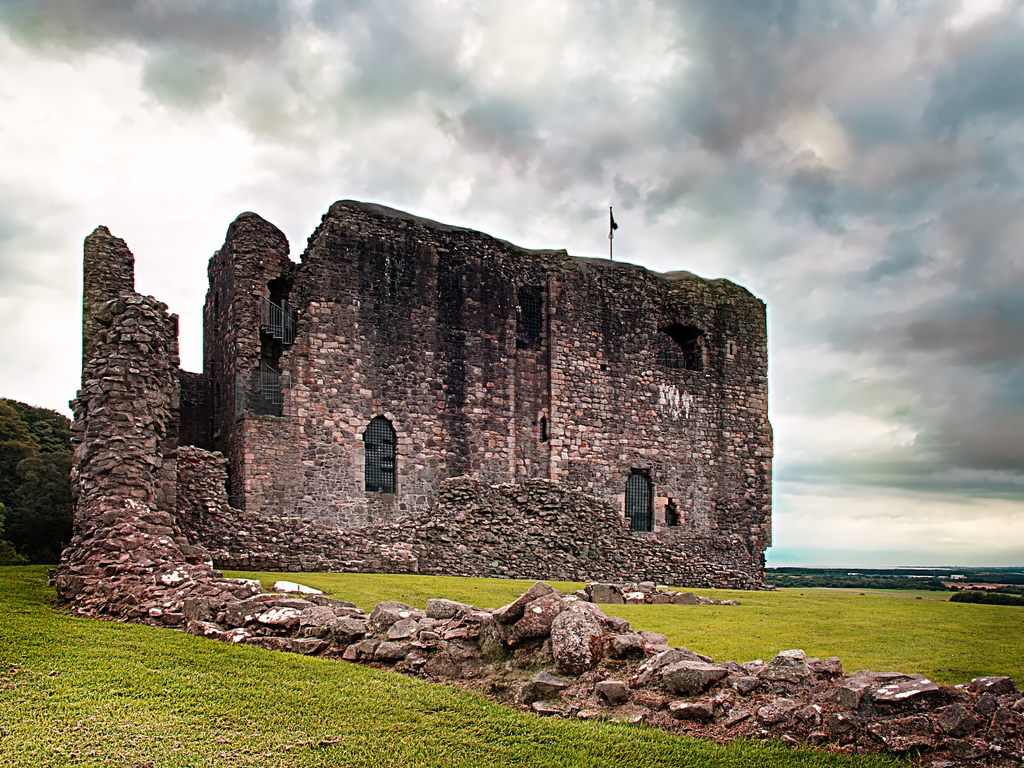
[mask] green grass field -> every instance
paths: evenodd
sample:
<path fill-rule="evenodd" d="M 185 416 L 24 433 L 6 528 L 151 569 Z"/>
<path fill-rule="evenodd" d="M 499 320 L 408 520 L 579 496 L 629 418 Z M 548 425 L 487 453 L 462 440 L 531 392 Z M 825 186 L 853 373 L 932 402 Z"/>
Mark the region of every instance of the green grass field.
<path fill-rule="evenodd" d="M 495 705 L 475 695 L 349 664 L 233 646 L 149 627 L 69 617 L 52 610 L 43 567 L 0 567 L 0 764 L 16 766 L 128 766 L 132 768 L 175 766 L 670 766 L 878 766 L 898 764 L 882 758 L 851 758 L 838 754 L 752 742 L 716 745 L 638 727 L 537 718 Z M 803 647 L 812 653 L 859 645 L 848 633 L 860 632 L 860 658 L 884 660 L 887 646 L 906 654 L 918 645 L 938 646 L 913 667 L 943 680 L 989 671 L 1013 674 L 1024 666 L 1007 638 L 1021 635 L 1023 611 L 1010 607 L 951 604 L 900 597 L 806 592 L 742 594 L 740 607 L 635 606 L 618 608 L 635 626 L 665 632 L 673 642 L 724 658 L 766 657 L 780 648 Z M 494 608 L 519 594 L 528 583 L 427 577 L 313 574 L 289 577 L 369 608 L 380 599 L 400 599 L 418 606 L 434 595 Z M 953 655 L 962 671 L 941 676 L 926 665 L 953 666 Z M 1004 638 L 988 651 L 977 650 L 992 638 Z M 271 582 L 285 575 L 260 574 Z M 911 642 L 900 633 L 924 637 Z"/>

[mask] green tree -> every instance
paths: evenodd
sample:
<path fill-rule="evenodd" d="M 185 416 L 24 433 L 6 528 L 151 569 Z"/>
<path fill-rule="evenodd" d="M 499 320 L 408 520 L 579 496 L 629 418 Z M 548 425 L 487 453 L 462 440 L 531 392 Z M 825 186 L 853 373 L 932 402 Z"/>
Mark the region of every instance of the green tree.
<path fill-rule="evenodd" d="M 5 532 L 0 534 L 0 563 L 15 559 L 2 542 L 12 545 L 17 553 L 37 563 L 56 563 L 63 546 L 71 539 L 71 520 L 70 471 L 72 461 L 70 421 L 60 413 L 0 397 L 0 505 L 5 508 Z"/>
<path fill-rule="evenodd" d="M 6 510 L 3 504 L 0 502 L 0 566 L 7 565 L 18 565 L 28 563 L 28 559 L 17 553 L 12 543 L 8 541 L 4 538 L 4 526 L 6 515 Z"/>
<path fill-rule="evenodd" d="M 71 452 L 71 424 L 67 417 L 53 410 L 31 406 L 15 400 L 3 399 L 15 411 L 38 447 L 39 452 L 44 453 Z"/>
<path fill-rule="evenodd" d="M 18 551 L 35 563 L 56 563 L 64 546 L 69 542 L 72 534 L 72 502 L 70 482 L 72 455 L 66 452 L 44 453 L 23 459 L 17 466 L 17 472 L 22 481 L 15 493 L 13 507 L 8 517 L 8 535 Z"/>
<path fill-rule="evenodd" d="M 0 400 L 0 504 L 11 505 L 15 491 L 21 483 L 15 470 L 21 461 L 37 453 L 40 445 L 33 438 L 27 426 L 10 400 Z"/>

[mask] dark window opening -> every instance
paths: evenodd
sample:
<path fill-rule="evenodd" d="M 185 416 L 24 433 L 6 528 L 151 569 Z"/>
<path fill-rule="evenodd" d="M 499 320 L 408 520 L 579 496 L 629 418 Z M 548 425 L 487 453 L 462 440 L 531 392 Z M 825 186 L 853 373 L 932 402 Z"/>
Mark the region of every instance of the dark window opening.
<path fill-rule="evenodd" d="M 672 527 L 678 526 L 680 524 L 678 507 L 674 501 L 675 500 L 669 499 L 666 505 L 665 515 L 666 519 L 666 525 Z"/>
<path fill-rule="evenodd" d="M 364 475 L 366 492 L 395 493 L 395 460 L 396 434 L 391 424 L 386 418 L 379 416 L 372 419 L 363 434 L 365 456 Z"/>
<path fill-rule="evenodd" d="M 643 531 L 648 532 L 652 530 L 653 487 L 649 478 L 643 474 L 632 474 L 627 482 L 625 496 L 625 512 L 630 521 L 630 529 L 634 531 Z"/>
<path fill-rule="evenodd" d="M 218 412 L 221 410 L 221 387 L 220 383 L 216 383 L 214 389 L 214 410 Z"/>
<path fill-rule="evenodd" d="M 539 442 L 547 442 L 548 438 L 548 425 L 546 417 L 541 417 L 539 424 L 540 431 Z"/>
<path fill-rule="evenodd" d="M 518 294 L 517 319 L 517 349 L 532 350 L 540 350 L 543 332 L 543 303 L 542 288 L 534 286 L 525 286 L 520 288 Z"/>
<path fill-rule="evenodd" d="M 704 341 L 703 334 L 698 327 L 687 325 L 682 325 L 678 323 L 659 329 L 657 343 L 657 363 L 665 367 L 670 368 L 699 371 L 703 369 L 703 355 Z"/>

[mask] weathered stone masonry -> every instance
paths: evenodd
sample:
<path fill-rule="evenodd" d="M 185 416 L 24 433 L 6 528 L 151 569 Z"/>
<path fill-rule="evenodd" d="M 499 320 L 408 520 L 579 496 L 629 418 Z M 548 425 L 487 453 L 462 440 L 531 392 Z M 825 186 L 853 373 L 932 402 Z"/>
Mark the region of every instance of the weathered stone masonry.
<path fill-rule="evenodd" d="M 770 543 L 771 429 L 767 419 L 765 306 L 743 289 L 725 280 L 707 281 L 683 272 L 660 276 L 633 265 L 570 257 L 563 251 L 528 251 L 473 231 L 442 225 L 379 206 L 345 201 L 334 204 L 311 237 L 299 265 L 288 260 L 288 242 L 278 229 L 251 212 L 238 217 L 209 265 L 210 289 L 204 310 L 204 373 L 178 371 L 174 328 L 162 385 L 171 401 L 157 447 L 159 485 L 170 495 L 158 505 L 178 516 L 189 545 L 209 548 L 217 564 L 273 568 L 418 571 L 520 577 L 631 579 L 752 588 L 762 585 L 764 548 Z M 109 248 L 102 228 L 87 241 L 87 274 L 84 322 L 86 366 L 106 364 L 107 350 L 94 345 L 96 315 L 123 291 L 132 291 L 128 247 Z M 226 474 L 229 500 L 209 496 Z M 179 468 L 176 441 L 195 445 Z"/>

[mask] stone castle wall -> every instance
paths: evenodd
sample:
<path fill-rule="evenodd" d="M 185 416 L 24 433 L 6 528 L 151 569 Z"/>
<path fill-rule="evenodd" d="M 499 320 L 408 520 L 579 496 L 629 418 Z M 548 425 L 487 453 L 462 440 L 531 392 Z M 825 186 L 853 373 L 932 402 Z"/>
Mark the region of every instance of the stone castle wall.
<path fill-rule="evenodd" d="M 253 214 L 245 214 L 230 227 L 225 245 L 211 261 L 211 293 L 206 306 L 208 366 L 225 391 L 257 370 L 255 316 L 259 298 L 270 295 L 270 282 L 287 277 L 288 299 L 298 312 L 295 341 L 276 357 L 285 390 L 279 412 L 254 407 L 252 399 L 222 397 L 213 445 L 231 459 L 232 503 L 274 518 L 294 516 L 348 529 L 431 509 L 443 479 L 467 475 L 490 485 L 542 478 L 602 499 L 622 510 L 625 485 L 632 473 L 645 473 L 655 488 L 653 533 L 679 541 L 667 524 L 666 506 L 677 508 L 686 540 L 736 535 L 761 552 L 770 542 L 772 436 L 768 419 L 765 306 L 741 287 L 723 280 L 706 281 L 684 272 L 660 276 L 629 264 L 571 258 L 563 251 L 527 251 L 479 233 L 428 221 L 378 206 L 346 201 L 334 204 L 310 239 L 299 266 L 286 261 L 287 244 L 278 230 Z M 362 435 L 372 418 L 387 417 L 397 435 L 397 492 L 386 494 L 365 491 Z M 697 370 L 664 365 L 667 326 L 691 327 L 701 334 Z M 523 342 L 523 292 L 534 291 L 542 308 L 536 336 Z M 212 308 L 219 300 L 221 321 L 210 324 Z"/>
<path fill-rule="evenodd" d="M 475 232 L 441 225 L 375 206 L 347 202 L 334 205 L 310 240 L 301 266 L 289 262 L 284 234 L 252 213 L 240 216 L 210 263 L 203 375 L 178 370 L 176 318 L 154 299 L 133 293 L 133 257 L 125 244 L 100 227 L 86 242 L 83 387 L 76 402 L 76 524 L 84 530 L 111 510 L 138 504 L 165 522 L 171 542 L 220 567 L 278 570 L 354 570 L 532 578 L 646 580 L 698 586 L 761 587 L 770 526 L 770 427 L 767 422 L 764 308 L 751 294 L 726 281 L 704 281 L 687 274 L 657 276 L 638 267 L 570 258 L 562 251 L 525 251 Z M 363 431 L 373 417 L 386 417 L 397 433 L 395 493 L 365 490 Z M 640 471 L 655 485 L 655 519 L 648 532 L 631 530 L 622 508 L 625 480 Z M 700 330 L 699 366 L 664 365 L 665 327 L 674 323 Z M 298 308 L 293 339 L 271 334 L 260 305 L 268 301 Z M 543 313 L 524 339 L 524 292 L 530 292 Z M 279 372 L 280 402 L 268 404 L 261 368 Z M 668 524 L 668 504 L 679 509 L 679 525 Z"/>

